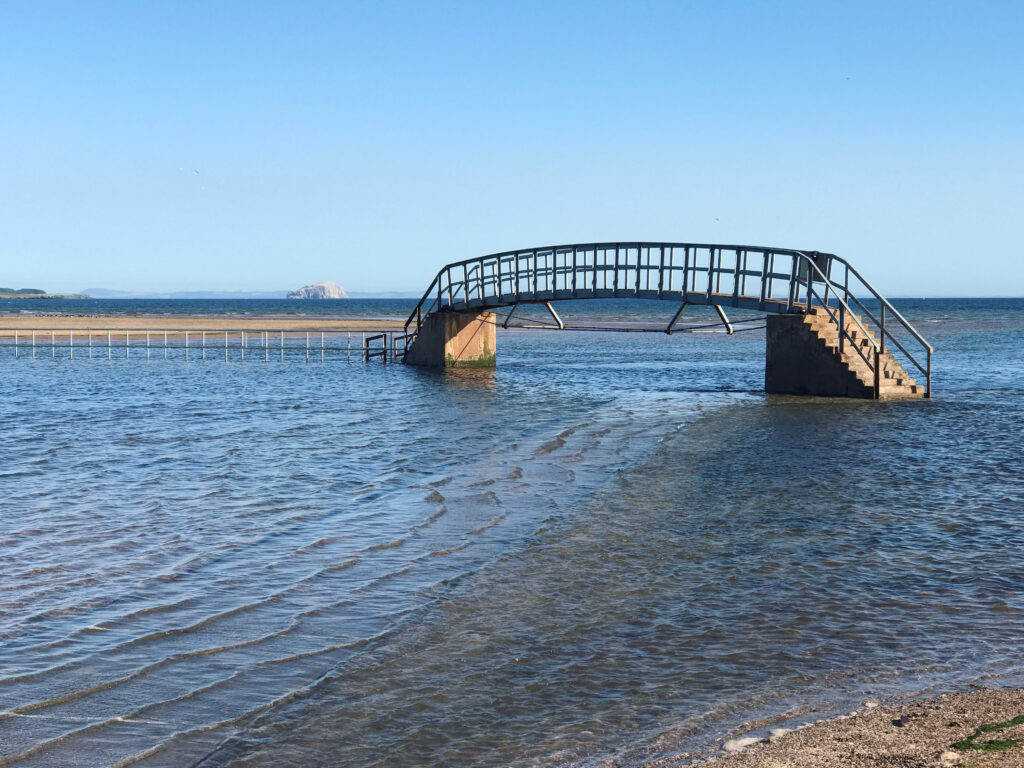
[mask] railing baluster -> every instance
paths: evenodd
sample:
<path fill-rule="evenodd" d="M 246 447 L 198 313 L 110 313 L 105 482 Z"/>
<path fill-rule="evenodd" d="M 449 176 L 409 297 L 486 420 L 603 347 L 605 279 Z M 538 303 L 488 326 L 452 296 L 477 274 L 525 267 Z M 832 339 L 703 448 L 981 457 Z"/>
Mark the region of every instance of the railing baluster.
<path fill-rule="evenodd" d="M 658 281 L 658 290 L 659 298 L 662 298 L 663 294 L 664 286 L 665 260 L 665 247 L 661 245 L 660 250 L 659 266 Z"/>
<path fill-rule="evenodd" d="M 765 305 L 768 282 L 769 263 L 770 257 L 768 252 L 762 252 L 762 261 L 761 280 L 759 304 L 759 309 L 764 310 Z"/>
<path fill-rule="evenodd" d="M 617 294 L 619 281 L 619 273 L 620 259 L 619 255 L 620 251 L 620 247 L 616 243 L 615 252 L 615 257 L 613 279 L 613 289 Z"/>
<path fill-rule="evenodd" d="M 637 260 L 635 276 L 635 293 L 638 295 L 641 289 L 640 282 L 641 284 L 641 273 L 642 255 L 643 251 L 642 246 L 638 244 L 637 249 Z M 628 263 L 628 256 L 627 261 Z"/>

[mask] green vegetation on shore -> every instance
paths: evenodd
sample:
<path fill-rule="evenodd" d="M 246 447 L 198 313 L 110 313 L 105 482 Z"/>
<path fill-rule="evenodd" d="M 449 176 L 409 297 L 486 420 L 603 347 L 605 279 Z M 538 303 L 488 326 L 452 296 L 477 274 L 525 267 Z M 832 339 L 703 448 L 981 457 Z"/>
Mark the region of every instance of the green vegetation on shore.
<path fill-rule="evenodd" d="M 978 727 L 971 736 L 952 745 L 952 749 L 960 751 L 977 750 L 988 752 L 995 752 L 1007 750 L 1024 743 L 1024 739 L 994 739 L 979 742 L 978 739 L 984 735 L 1003 730 L 1024 724 L 1024 716 L 1019 716 L 1005 722 L 985 724 Z"/>

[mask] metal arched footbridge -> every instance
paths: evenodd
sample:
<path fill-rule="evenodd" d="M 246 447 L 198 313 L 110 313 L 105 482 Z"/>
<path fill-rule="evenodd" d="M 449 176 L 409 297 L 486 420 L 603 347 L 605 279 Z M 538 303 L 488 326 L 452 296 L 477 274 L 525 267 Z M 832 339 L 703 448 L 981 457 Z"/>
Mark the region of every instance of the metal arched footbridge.
<path fill-rule="evenodd" d="M 556 245 L 497 253 L 447 264 L 437 274 L 405 323 L 411 350 L 421 343 L 429 319 L 448 315 L 473 316 L 508 307 L 505 326 L 519 305 L 545 304 L 559 328 L 563 325 L 551 302 L 587 299 L 650 299 L 668 301 L 679 305 L 661 330 L 671 334 L 687 305 L 714 306 L 731 332 L 724 308 L 733 307 L 774 315 L 805 315 L 827 348 L 874 380 L 875 398 L 884 387 L 884 380 L 901 362 L 916 370 L 928 381 L 921 394 L 930 395 L 932 347 L 894 307 L 844 258 L 821 252 L 758 246 L 637 241 Z M 901 353 L 897 363 L 892 351 Z"/>

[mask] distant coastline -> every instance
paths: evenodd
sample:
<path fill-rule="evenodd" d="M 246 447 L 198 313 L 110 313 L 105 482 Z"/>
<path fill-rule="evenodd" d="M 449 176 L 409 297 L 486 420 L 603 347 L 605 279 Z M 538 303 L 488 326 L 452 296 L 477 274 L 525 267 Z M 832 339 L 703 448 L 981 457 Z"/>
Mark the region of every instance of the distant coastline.
<path fill-rule="evenodd" d="M 28 293 L 0 291 L 0 299 L 65 299 L 89 299 L 93 297 L 83 294 L 36 293 Z"/>
<path fill-rule="evenodd" d="M 166 292 L 117 290 L 101 288 L 87 288 L 82 291 L 83 297 L 99 299 L 287 299 L 288 290 L 262 291 L 219 291 L 207 290 Z M 349 298 L 420 298 L 422 291 L 348 291 Z"/>

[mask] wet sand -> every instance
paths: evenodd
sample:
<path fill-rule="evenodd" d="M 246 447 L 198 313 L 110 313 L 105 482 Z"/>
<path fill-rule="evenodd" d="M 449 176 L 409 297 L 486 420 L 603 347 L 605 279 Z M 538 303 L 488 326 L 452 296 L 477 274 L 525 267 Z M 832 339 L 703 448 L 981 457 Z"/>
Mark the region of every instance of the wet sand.
<path fill-rule="evenodd" d="M 966 768 L 1024 768 L 1024 690 L 986 688 L 968 693 L 948 694 L 933 699 L 889 706 L 871 706 L 850 715 L 809 725 L 784 733 L 775 732 L 766 741 L 761 733 L 731 735 L 722 741 L 724 755 L 696 763 L 709 768 L 860 768 L 922 768 L 934 766 L 962 766 Z M 647 768 L 671 768 L 693 764 L 693 755 L 646 763 Z"/>
<path fill-rule="evenodd" d="M 80 331 L 120 331 L 115 335 L 123 339 L 125 330 L 142 332 L 185 331 L 291 331 L 389 331 L 402 329 L 404 323 L 394 320 L 326 317 L 288 316 L 186 315 L 136 316 L 114 315 L 0 315 L 0 337 L 13 337 L 16 329 L 19 335 L 33 330 Z"/>

